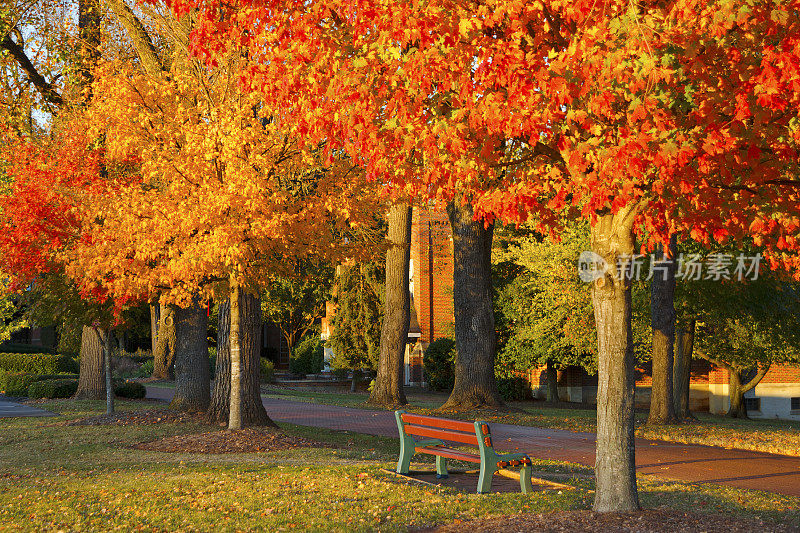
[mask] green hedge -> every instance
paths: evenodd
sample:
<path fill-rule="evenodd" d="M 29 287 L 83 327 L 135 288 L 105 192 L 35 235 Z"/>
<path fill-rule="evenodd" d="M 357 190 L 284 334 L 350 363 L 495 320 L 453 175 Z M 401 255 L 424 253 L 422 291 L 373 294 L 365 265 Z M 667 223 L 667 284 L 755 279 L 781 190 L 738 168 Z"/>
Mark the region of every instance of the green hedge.
<path fill-rule="evenodd" d="M 114 392 L 116 396 L 132 399 L 143 399 L 146 395 L 146 387 L 140 383 L 136 382 L 125 382 L 125 383 L 114 385 Z"/>
<path fill-rule="evenodd" d="M 80 370 L 78 362 L 68 356 L 56 354 L 41 353 L 33 354 L 9 353 L 0 353 L 0 370 L 10 372 L 43 374 L 76 373 Z"/>
<path fill-rule="evenodd" d="M 38 381 L 56 379 L 60 380 L 69 379 L 77 379 L 77 374 L 41 374 L 0 371 L 0 392 L 8 396 L 16 396 L 18 397 L 27 396 L 30 385 Z"/>
<path fill-rule="evenodd" d="M 289 368 L 291 373 L 300 375 L 315 374 L 321 372 L 324 367 L 324 344 L 318 334 L 310 333 L 303 337 L 299 343 L 295 346 L 289 362 Z"/>
<path fill-rule="evenodd" d="M 454 385 L 455 375 L 454 365 L 457 354 L 455 340 L 448 338 L 440 338 L 429 344 L 425 351 L 423 357 L 424 370 L 427 382 L 431 389 L 441 391 L 451 391 Z"/>
<path fill-rule="evenodd" d="M 35 382 L 30 385 L 27 392 L 28 398 L 68 398 L 72 396 L 76 393 L 78 386 L 78 381 L 73 379 L 48 379 Z"/>

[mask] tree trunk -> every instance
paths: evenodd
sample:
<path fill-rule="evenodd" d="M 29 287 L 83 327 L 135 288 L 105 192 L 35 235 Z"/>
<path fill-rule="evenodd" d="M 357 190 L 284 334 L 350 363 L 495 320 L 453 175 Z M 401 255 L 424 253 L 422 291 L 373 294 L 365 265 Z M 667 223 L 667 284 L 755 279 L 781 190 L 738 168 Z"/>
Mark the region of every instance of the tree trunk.
<path fill-rule="evenodd" d="M 496 342 L 492 295 L 491 270 L 491 248 L 494 225 L 485 225 L 483 220 L 474 220 L 472 207 L 469 203 L 459 204 L 452 202 L 447 207 L 453 236 L 454 258 L 454 290 L 455 340 L 458 355 L 455 362 L 455 382 L 450 397 L 440 409 L 502 408 L 504 404 L 498 392 L 494 371 Z"/>
<path fill-rule="evenodd" d="M 167 305 L 161 305 L 159 316 L 160 320 L 157 329 L 158 333 L 155 348 L 153 352 L 154 360 L 154 368 L 152 377 L 156 379 L 174 379 L 174 367 L 176 352 L 177 337 L 176 333 L 175 306 Z"/>
<path fill-rule="evenodd" d="M 548 402 L 559 402 L 558 383 L 558 376 L 556 368 L 550 360 L 547 360 L 546 365 L 546 398 Z"/>
<path fill-rule="evenodd" d="M 266 413 L 260 395 L 260 360 L 261 314 L 260 301 L 257 297 L 244 293 L 240 297 L 240 321 L 242 338 L 241 347 L 241 361 L 243 378 L 241 382 L 241 414 L 243 426 L 276 426 Z M 220 303 L 217 348 L 216 370 L 211 402 L 207 413 L 211 419 L 227 425 L 229 421 L 229 409 L 231 378 L 230 337 L 230 298 Z"/>
<path fill-rule="evenodd" d="M 634 362 L 631 327 L 631 280 L 625 273 L 634 250 L 633 219 L 635 215 L 627 208 L 614 215 L 602 215 L 591 230 L 592 250 L 606 261 L 607 269 L 605 274 L 593 283 L 592 295 L 598 342 L 598 373 L 596 463 L 596 493 L 593 509 L 598 512 L 630 512 L 640 509 L 636 484 L 634 430 Z"/>
<path fill-rule="evenodd" d="M 369 403 L 394 408 L 408 403 L 403 388 L 403 366 L 410 322 L 410 308 L 409 275 L 412 208 L 403 203 L 392 207 L 388 216 L 388 238 L 390 246 L 386 253 L 386 290 L 384 320 L 382 326 L 378 367 L 374 386 L 369 398 Z"/>
<path fill-rule="evenodd" d="M 106 403 L 106 414 L 110 415 L 114 413 L 114 397 L 112 377 L 111 354 L 111 348 L 112 330 L 108 329 L 104 332 L 96 327 L 95 330 L 99 337 L 105 335 L 102 344 L 105 375 Z"/>
<path fill-rule="evenodd" d="M 228 430 L 237 430 L 242 428 L 241 395 L 242 376 L 241 353 L 241 319 L 240 304 L 241 290 L 237 284 L 232 284 L 230 299 L 231 312 L 229 342 L 230 346 L 231 374 L 229 413 Z"/>
<path fill-rule="evenodd" d="M 673 404 L 673 377 L 675 325 L 674 292 L 675 292 L 676 252 L 677 244 L 676 235 L 672 235 L 669 244 L 669 254 L 657 254 L 667 263 L 662 263 L 663 271 L 655 270 L 651 283 L 652 366 L 652 380 L 650 406 L 647 425 L 673 424 L 677 422 Z"/>
<path fill-rule="evenodd" d="M 674 363 L 673 378 L 674 409 L 677 420 L 681 420 L 689 418 L 693 418 L 689 408 L 690 390 L 690 374 L 695 328 L 696 323 L 695 319 L 689 319 L 676 330 L 676 346 Z"/>
<path fill-rule="evenodd" d="M 104 353 L 103 349 L 105 332 L 89 326 L 83 326 L 81 340 L 79 381 L 78 388 L 74 397 L 80 399 L 103 400 L 106 395 L 106 391 L 104 375 Z"/>
<path fill-rule="evenodd" d="M 755 388 L 756 386 L 763 378 L 769 370 L 770 364 L 764 366 L 759 368 L 755 376 L 746 383 L 742 383 L 742 371 L 731 367 L 723 365 L 729 371 L 729 395 L 730 407 L 727 416 L 733 418 L 749 418 L 747 412 L 744 398 L 744 394 Z"/>
<path fill-rule="evenodd" d="M 160 305 L 156 304 L 150 304 L 150 316 L 151 338 L 151 351 L 154 355 L 157 344 L 158 332 L 160 316 Z"/>
<path fill-rule="evenodd" d="M 726 416 L 733 418 L 748 418 L 747 412 L 744 400 L 744 391 L 739 374 L 736 370 L 729 369 L 729 399 L 730 405 Z"/>
<path fill-rule="evenodd" d="M 207 337 L 207 316 L 205 307 L 201 305 L 199 301 L 195 301 L 191 306 L 185 309 L 181 308 L 174 308 L 174 318 L 176 342 L 175 361 L 176 389 L 169 407 L 189 412 L 206 411 L 210 400 L 210 379 Z"/>

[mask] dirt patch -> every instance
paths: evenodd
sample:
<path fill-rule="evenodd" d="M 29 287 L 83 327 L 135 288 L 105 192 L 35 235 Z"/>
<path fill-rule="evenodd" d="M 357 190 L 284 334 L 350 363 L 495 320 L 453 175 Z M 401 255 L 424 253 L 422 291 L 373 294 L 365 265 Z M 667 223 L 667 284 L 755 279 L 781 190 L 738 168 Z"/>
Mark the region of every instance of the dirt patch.
<path fill-rule="evenodd" d="M 611 531 L 625 533 L 655 533 L 680 531 L 687 533 L 750 533 L 754 531 L 786 532 L 797 531 L 797 528 L 776 524 L 768 524 L 758 520 L 722 515 L 690 513 L 664 509 L 650 509 L 637 513 L 608 513 L 602 514 L 589 511 L 578 511 L 538 514 L 525 514 L 452 523 L 440 527 L 417 530 L 421 533 L 485 533 L 524 532 L 531 531 L 551 533 L 563 532 L 576 533 L 593 533 L 599 531 Z"/>
<path fill-rule="evenodd" d="M 212 454 L 239 453 L 270 452 L 310 447 L 321 448 L 329 448 L 333 446 L 306 439 L 287 435 L 275 428 L 258 427 L 232 431 L 228 430 L 221 430 L 197 434 L 173 436 L 154 441 L 137 444 L 132 447 L 139 450 L 167 452 L 200 453 Z"/>
<path fill-rule="evenodd" d="M 117 412 L 110 415 L 101 415 L 65 422 L 64 425 L 69 426 L 90 426 L 113 425 L 121 426 L 132 425 L 145 425 L 191 423 L 209 424 L 208 420 L 203 414 L 197 413 L 189 413 L 168 409 L 144 409 L 146 410 L 127 411 Z"/>

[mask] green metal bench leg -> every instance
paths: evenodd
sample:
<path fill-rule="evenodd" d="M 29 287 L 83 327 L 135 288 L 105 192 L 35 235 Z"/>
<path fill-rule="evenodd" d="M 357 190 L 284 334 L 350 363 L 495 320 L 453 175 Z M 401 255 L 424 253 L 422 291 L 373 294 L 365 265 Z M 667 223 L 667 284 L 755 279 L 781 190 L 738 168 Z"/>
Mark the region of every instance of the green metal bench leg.
<path fill-rule="evenodd" d="M 493 475 L 495 472 L 495 468 L 488 464 L 486 460 L 481 462 L 477 491 L 479 493 L 487 493 L 491 492 L 492 480 Z"/>
<path fill-rule="evenodd" d="M 402 474 L 408 474 L 412 457 L 415 453 L 415 446 L 413 440 L 409 436 L 400 440 L 401 445 L 400 450 L 399 458 L 397 466 L 397 473 Z"/>
<path fill-rule="evenodd" d="M 440 456 L 436 456 L 435 462 L 436 464 L 436 475 L 437 479 L 445 479 L 449 477 L 447 469 L 447 458 Z"/>
<path fill-rule="evenodd" d="M 520 470 L 520 482 L 521 492 L 526 494 L 532 492 L 532 484 L 531 480 L 532 470 L 531 465 L 525 463 Z"/>

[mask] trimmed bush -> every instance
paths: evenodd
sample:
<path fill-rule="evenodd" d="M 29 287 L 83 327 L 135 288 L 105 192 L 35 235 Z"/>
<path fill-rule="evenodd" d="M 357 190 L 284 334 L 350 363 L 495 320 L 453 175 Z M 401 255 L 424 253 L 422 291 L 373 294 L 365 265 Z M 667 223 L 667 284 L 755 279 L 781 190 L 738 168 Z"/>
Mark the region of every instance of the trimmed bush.
<path fill-rule="evenodd" d="M 457 355 L 455 341 L 449 338 L 440 338 L 429 344 L 424 353 L 423 362 L 426 380 L 431 389 L 442 391 L 449 391 L 453 389 L 455 379 L 454 366 L 455 358 Z"/>
<path fill-rule="evenodd" d="M 154 368 L 154 360 L 151 358 L 143 363 L 140 368 L 141 369 L 141 373 L 145 375 L 146 376 L 150 376 L 153 374 Z"/>
<path fill-rule="evenodd" d="M 270 383 L 274 381 L 274 363 L 270 360 L 264 357 L 262 357 L 260 361 L 260 375 L 262 383 Z"/>
<path fill-rule="evenodd" d="M 33 383 L 39 381 L 51 379 L 77 379 L 77 374 L 40 374 L 0 371 L 0 392 L 9 396 L 27 396 L 29 386 Z"/>
<path fill-rule="evenodd" d="M 30 398 L 46 398 L 50 399 L 57 398 L 68 398 L 72 396 L 76 393 L 78 386 L 78 381 L 73 379 L 47 379 L 32 383 L 28 388 L 27 395 Z"/>
<path fill-rule="evenodd" d="M 0 370 L 11 372 L 43 374 L 74 373 L 79 372 L 79 366 L 77 362 L 69 356 L 56 354 L 40 353 L 33 354 L 11 353 L 0 353 Z"/>
<path fill-rule="evenodd" d="M 136 382 L 127 382 L 114 385 L 114 392 L 116 396 L 131 399 L 143 399 L 146 395 L 146 387 L 140 383 Z"/>
<path fill-rule="evenodd" d="M 324 351 L 323 342 L 318 334 L 312 333 L 304 337 L 295 347 L 290 361 L 289 368 L 291 373 L 301 375 L 320 373 L 324 367 Z"/>
<path fill-rule="evenodd" d="M 512 377 L 496 377 L 496 380 L 499 392 L 502 398 L 507 401 L 519 401 L 527 399 L 532 395 L 529 387 L 524 379 L 518 376 Z"/>

